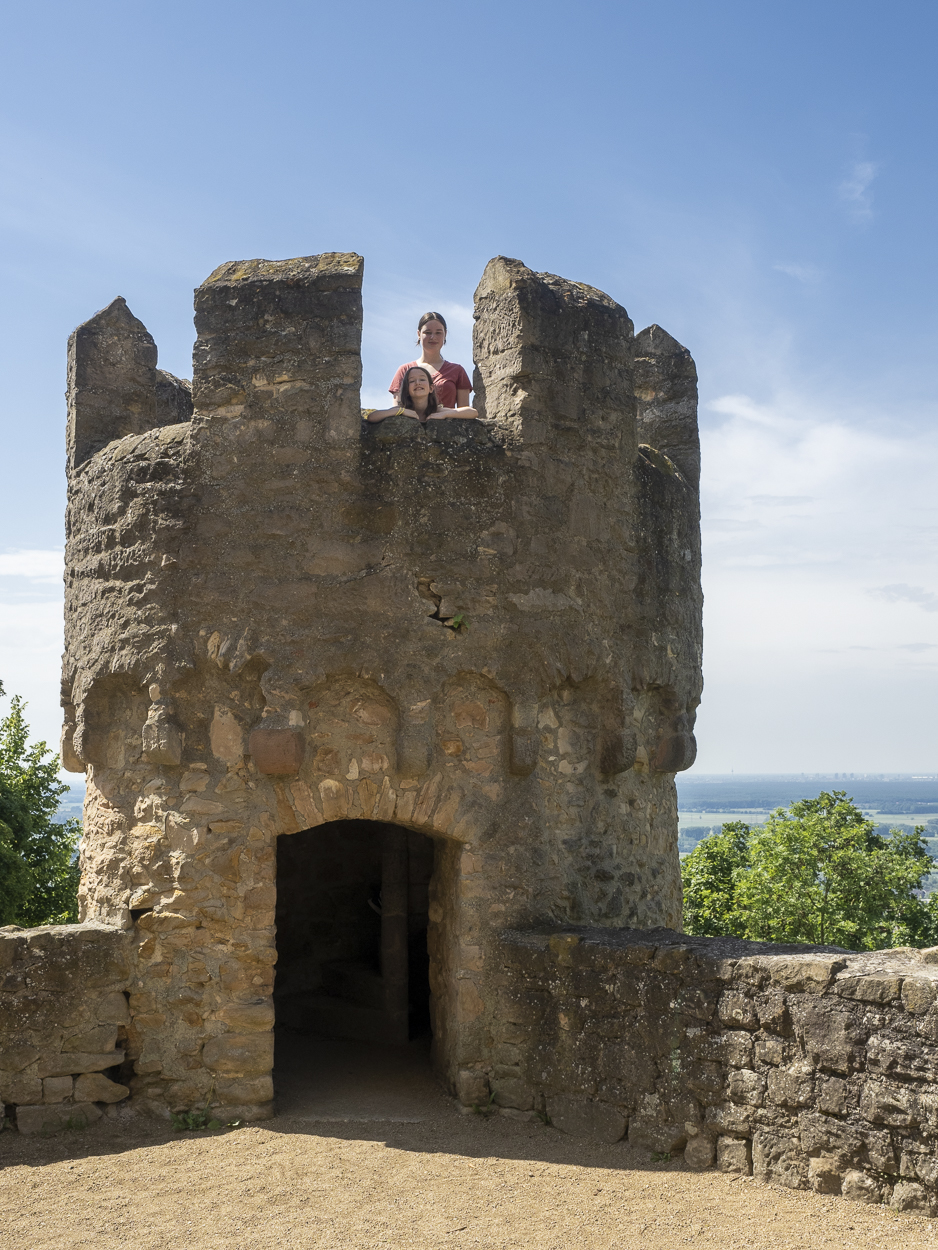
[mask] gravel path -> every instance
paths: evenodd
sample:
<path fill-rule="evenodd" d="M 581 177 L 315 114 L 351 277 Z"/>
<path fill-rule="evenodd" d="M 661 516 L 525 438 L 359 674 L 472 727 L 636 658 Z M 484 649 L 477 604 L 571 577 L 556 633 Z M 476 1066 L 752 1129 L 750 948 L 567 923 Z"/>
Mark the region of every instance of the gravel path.
<path fill-rule="evenodd" d="M 655 1250 L 680 1246 L 784 1248 L 829 1247 L 938 1248 L 938 1222 L 711 1172 L 693 1173 L 679 1160 L 661 1164 L 625 1145 L 584 1144 L 536 1121 L 464 1115 L 431 1081 L 421 1058 L 392 1060 L 397 1077 L 381 1086 L 370 1051 L 344 1043 L 338 1051 L 304 1049 L 304 1070 L 316 1076 L 304 1084 L 277 1051 L 286 1114 L 264 1124 L 200 1134 L 172 1134 L 163 1125 L 133 1117 L 102 1121 L 87 1130 L 42 1138 L 0 1133 L 0 1245 L 3 1250 L 128 1250 L 307 1250 L 389 1250 L 481 1247 L 485 1250 Z"/>

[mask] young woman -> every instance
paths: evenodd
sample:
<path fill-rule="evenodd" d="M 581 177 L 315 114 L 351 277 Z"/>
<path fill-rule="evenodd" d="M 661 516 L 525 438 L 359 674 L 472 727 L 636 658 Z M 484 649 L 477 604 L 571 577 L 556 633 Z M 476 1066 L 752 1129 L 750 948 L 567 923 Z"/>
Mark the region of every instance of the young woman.
<path fill-rule="evenodd" d="M 424 314 L 418 322 L 417 343 L 421 350 L 420 357 L 399 367 L 388 389 L 392 395 L 398 395 L 405 371 L 415 365 L 421 365 L 428 370 L 439 401 L 445 407 L 454 409 L 468 406 L 471 389 L 471 381 L 463 366 L 442 359 L 442 349 L 446 341 L 447 329 L 445 319 L 437 312 L 431 311 Z"/>
<path fill-rule="evenodd" d="M 365 420 L 372 423 L 380 422 L 390 416 L 403 415 L 417 420 L 424 424 L 429 420 L 437 420 L 449 418 L 476 418 L 476 410 L 468 406 L 449 408 L 440 405 L 429 370 L 418 364 L 404 370 L 397 396 L 397 406 L 382 410 L 373 410 L 364 414 Z"/>

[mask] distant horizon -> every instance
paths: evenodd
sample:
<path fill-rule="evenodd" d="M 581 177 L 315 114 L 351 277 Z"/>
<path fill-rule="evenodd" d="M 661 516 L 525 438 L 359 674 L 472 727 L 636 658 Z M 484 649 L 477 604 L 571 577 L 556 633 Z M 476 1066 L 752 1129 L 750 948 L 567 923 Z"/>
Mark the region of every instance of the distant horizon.
<path fill-rule="evenodd" d="M 760 778 L 766 777 L 782 778 L 865 780 L 902 780 L 906 779 L 932 781 L 938 781 L 938 770 L 931 772 L 897 772 L 885 770 L 881 771 L 844 772 L 837 770 L 827 771 L 746 772 L 731 770 L 727 772 L 690 773 L 677 774 L 676 782 L 687 780 L 701 780 L 711 778 L 741 777 Z"/>

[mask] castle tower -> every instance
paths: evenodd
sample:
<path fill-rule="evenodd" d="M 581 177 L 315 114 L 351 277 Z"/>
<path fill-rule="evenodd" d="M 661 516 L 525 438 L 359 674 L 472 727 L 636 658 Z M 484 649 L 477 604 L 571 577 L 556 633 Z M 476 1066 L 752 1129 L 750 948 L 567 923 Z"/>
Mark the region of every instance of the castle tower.
<path fill-rule="evenodd" d="M 692 727 L 701 687 L 701 614 L 695 371 L 689 353 L 656 325 L 636 336 L 625 310 L 599 291 L 499 258 L 488 264 L 476 294 L 476 397 L 485 420 L 418 423 L 402 417 L 362 429 L 359 413 L 362 261 L 355 255 L 331 255 L 222 264 L 197 291 L 193 389 L 157 369 L 154 340 L 119 299 L 76 331 L 69 345 L 69 488 L 63 762 L 88 776 L 82 863 L 82 915 L 132 929 L 137 959 L 129 1044 L 134 1097 L 161 1109 L 200 1106 L 209 1091 L 234 1116 L 270 1114 L 274 1018 L 329 1033 L 405 1040 L 428 1010 L 439 1073 L 470 1104 L 495 1072 L 506 1105 L 526 1105 L 507 1050 L 512 1025 L 499 963 L 499 932 L 547 922 L 642 927 L 681 925 L 674 774 L 694 762 Z"/>

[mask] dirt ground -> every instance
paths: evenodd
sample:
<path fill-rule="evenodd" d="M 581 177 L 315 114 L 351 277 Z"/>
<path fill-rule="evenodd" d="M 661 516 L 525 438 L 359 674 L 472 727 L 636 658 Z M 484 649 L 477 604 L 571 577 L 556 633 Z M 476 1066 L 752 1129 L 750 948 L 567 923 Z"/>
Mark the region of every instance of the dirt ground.
<path fill-rule="evenodd" d="M 679 1160 L 660 1164 L 625 1144 L 593 1146 L 537 1122 L 462 1114 L 430 1079 L 423 1056 L 415 1052 L 376 1068 L 368 1048 L 342 1043 L 339 1051 L 298 1042 L 278 1047 L 278 1092 L 284 1113 L 265 1123 L 202 1133 L 172 1133 L 166 1125 L 129 1116 L 46 1138 L 0 1133 L 0 1245 L 5 1250 L 117 1249 L 266 1250 L 481 1247 L 485 1250 L 624 1250 L 688 1245 L 704 1247 L 875 1247 L 938 1247 L 938 1222 L 711 1172 L 693 1173 Z"/>

